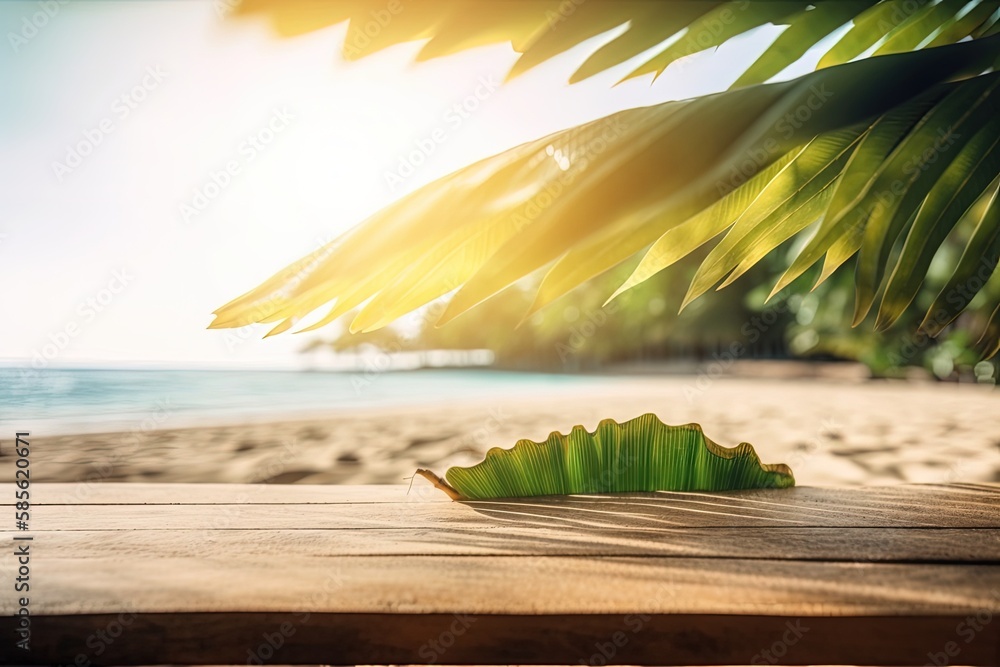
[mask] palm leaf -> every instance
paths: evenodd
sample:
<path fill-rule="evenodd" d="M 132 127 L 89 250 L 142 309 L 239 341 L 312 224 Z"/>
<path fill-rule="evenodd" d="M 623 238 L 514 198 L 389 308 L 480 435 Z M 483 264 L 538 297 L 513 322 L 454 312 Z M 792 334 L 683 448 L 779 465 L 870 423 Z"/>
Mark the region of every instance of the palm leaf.
<path fill-rule="evenodd" d="M 850 28 L 827 53 L 820 58 L 817 67 L 824 68 L 845 63 L 855 58 L 885 38 L 887 32 L 896 26 L 899 16 L 906 17 L 908 7 L 918 8 L 926 5 L 929 0 L 884 0 L 867 8 L 854 19 Z"/>
<path fill-rule="evenodd" d="M 616 156 L 589 159 L 573 183 L 573 196 L 562 195 L 511 242 L 502 246 L 452 300 L 442 318 L 442 324 L 500 291 L 509 284 L 557 259 L 566 248 L 585 241 L 615 221 L 639 221 L 650 219 L 661 227 L 673 215 L 683 219 L 695 213 L 717 197 L 716 179 L 705 173 L 749 131 L 759 137 L 755 143 L 795 144 L 795 136 L 772 138 L 770 127 L 759 127 L 759 117 L 786 91 L 761 89 L 735 91 L 743 96 L 739 103 L 749 113 L 735 122 L 731 113 L 713 97 L 694 100 L 667 123 L 632 125 L 629 120 L 629 133 L 615 139 Z M 662 157 L 669 154 L 688 155 L 685 168 L 662 169 Z M 647 234 L 633 234 L 632 243 L 647 238 Z M 619 155 L 628 160 L 619 165 L 614 158 Z M 626 191 L 630 193 L 629 199 L 619 195 Z M 639 230 L 630 224 L 630 234 Z M 701 146 L 696 153 L 692 146 Z"/>
<path fill-rule="evenodd" d="M 799 151 L 792 151 L 779 159 L 745 183 L 733 189 L 721 199 L 692 217 L 685 219 L 679 216 L 651 219 L 649 225 L 621 230 L 617 225 L 593 239 L 574 247 L 554 265 L 540 285 L 529 315 L 594 276 L 618 264 L 639 251 L 652 241 L 656 241 L 630 276 L 608 300 L 673 264 L 728 228 L 785 166 L 797 155 Z"/>
<path fill-rule="evenodd" d="M 927 48 L 953 43 L 973 34 L 987 23 L 992 15 L 999 10 L 994 6 L 988 3 L 980 3 L 967 8 L 967 11 L 959 12 L 939 27 L 932 40 L 927 44 Z"/>
<path fill-rule="evenodd" d="M 508 74 L 508 80 L 568 50 L 581 42 L 623 25 L 627 18 L 633 16 L 638 20 L 644 20 L 652 7 L 651 3 L 633 0 L 624 0 L 619 3 L 585 3 L 573 7 L 570 13 L 567 8 L 556 7 L 541 13 L 538 8 L 526 7 L 519 11 L 533 16 L 538 29 L 535 38 L 526 44 L 517 60 Z"/>
<path fill-rule="evenodd" d="M 550 209 L 550 215 L 530 226 L 512 242 L 504 245 L 454 297 L 442 318 L 442 324 L 558 257 L 564 249 L 575 245 L 613 221 L 625 220 L 650 206 L 660 206 L 662 211 L 684 212 L 706 206 L 716 199 L 723 165 L 731 165 L 742 154 L 763 155 L 759 162 L 762 167 L 786 150 L 809 136 L 805 124 L 781 126 L 782 112 L 802 109 L 809 99 L 825 86 L 824 73 L 831 73 L 829 84 L 834 87 L 845 69 L 831 69 L 801 78 L 798 84 L 812 83 L 812 87 L 802 87 L 796 92 L 779 99 L 780 84 L 737 90 L 721 95 L 697 99 L 666 130 L 664 141 L 638 153 L 627 169 L 593 181 L 578 199 L 564 199 Z M 810 114 L 808 126 L 812 129 L 844 120 L 857 121 L 866 117 L 864 105 L 857 98 L 826 101 Z M 649 157 L 662 160 L 670 154 L 691 156 L 683 174 L 665 172 L 650 163 Z M 865 85 L 865 76 L 875 72 L 866 66 L 890 64 L 873 58 L 850 66 L 858 76 L 851 82 L 855 92 Z M 884 79 L 871 79 L 869 85 L 880 87 L 880 96 L 890 92 Z M 734 121 L 731 108 L 745 109 L 746 114 Z M 625 201 L 615 195 L 627 188 L 633 197 Z M 662 128 L 646 128 L 642 136 L 651 136 Z M 688 176 L 708 167 L 696 181 Z M 714 169 L 702 162 L 707 158 L 714 164 Z M 770 101 L 765 113 L 758 110 Z"/>
<path fill-rule="evenodd" d="M 935 337 L 963 311 L 994 272 L 1000 260 L 1000 200 L 998 196 L 999 185 L 995 182 L 991 190 L 984 194 L 977 203 L 964 216 L 976 224 L 953 274 L 928 309 L 920 329 Z"/>
<path fill-rule="evenodd" d="M 373 0 L 244 0 L 236 6 L 236 15 L 266 15 L 281 34 L 295 35 L 349 21 L 343 52 L 346 58 L 356 59 L 390 46 L 417 40 L 427 40 L 417 58 L 424 60 L 487 44 L 507 42 L 520 54 L 508 76 L 516 76 L 596 36 L 619 27 L 625 31 L 593 51 L 569 79 L 574 82 L 599 74 L 661 44 L 661 49 L 625 76 L 660 75 L 668 66 L 689 55 L 711 49 L 769 23 L 788 26 L 767 51 L 745 71 L 739 85 L 761 82 L 797 61 L 823 38 L 844 26 L 850 28 L 819 62 L 819 68 L 848 62 L 877 44 L 880 53 L 897 52 L 988 36 L 993 13 L 1000 5 L 996 0 L 943 0 L 934 4 L 924 0 L 840 0 L 725 2 L 622 0 L 611 2 L 574 2 L 555 0 L 508 0 L 484 3 L 479 0 L 423 0 L 419 2 Z"/>
<path fill-rule="evenodd" d="M 996 8 L 989 18 L 972 31 L 971 36 L 974 38 L 978 38 L 990 36 L 996 34 L 1000 31 L 1000 8 Z"/>
<path fill-rule="evenodd" d="M 889 33 L 883 43 L 874 51 L 873 55 L 880 55 L 908 51 L 915 48 L 928 37 L 952 19 L 961 8 L 966 4 L 966 0 L 942 0 L 934 4 L 929 4 L 907 18 L 897 27 Z"/>
<path fill-rule="evenodd" d="M 762 83 L 779 73 L 789 65 L 797 61 L 812 47 L 871 4 L 870 2 L 856 2 L 844 1 L 819 3 L 804 10 L 790 21 L 790 25 L 768 48 L 734 83 L 733 87 Z"/>
<path fill-rule="evenodd" d="M 672 265 L 732 226 L 742 214 L 795 156 L 793 151 L 739 188 L 719 202 L 668 230 L 652 246 L 629 277 L 610 298 L 617 296 L 626 290 L 645 281 L 658 272 Z"/>
<path fill-rule="evenodd" d="M 742 443 L 734 448 L 722 447 L 706 437 L 698 424 L 671 426 L 663 424 L 653 413 L 620 424 L 611 420 L 601 421 L 593 433 L 578 425 L 565 435 L 554 431 L 544 443 L 521 439 L 510 449 L 493 448 L 487 453 L 484 461 L 469 468 L 451 467 L 445 476 L 456 498 L 469 500 L 556 495 L 651 491 L 720 491 L 753 488 L 785 488 L 795 485 L 791 470 L 784 464 L 763 465 L 750 443 Z M 417 470 L 441 488 L 441 480 L 429 471 Z"/>
<path fill-rule="evenodd" d="M 720 285 L 718 289 L 724 288 L 743 275 L 773 250 L 809 226 L 822 219 L 832 197 L 835 180 L 825 186 L 817 184 L 821 188 L 817 191 L 810 190 L 796 195 L 794 208 L 782 208 L 779 215 L 772 214 L 767 222 L 759 226 L 742 243 L 746 250 L 736 255 L 738 264 Z M 685 299 L 688 302 L 697 296 L 690 290 Z"/>
<path fill-rule="evenodd" d="M 856 253 L 859 248 L 867 216 L 864 209 L 858 206 L 873 177 L 888 155 L 943 95 L 938 87 L 876 119 L 871 125 L 851 156 L 837 185 L 826 216 L 815 234 L 801 251 L 775 286 L 772 295 L 785 288 L 827 253 L 827 260 L 820 280 L 826 277 L 837 267 Z"/>
<path fill-rule="evenodd" d="M 329 301 L 336 301 L 332 313 L 343 313 L 367 302 L 352 329 L 369 331 L 458 287 L 439 322 L 446 322 L 533 272 L 555 262 L 533 307 L 538 308 L 652 244 L 652 250 L 626 284 L 627 288 L 732 226 L 730 232 L 700 270 L 691 297 L 729 275 L 727 283 L 791 237 L 817 227 L 817 235 L 791 267 L 807 268 L 826 252 L 828 271 L 842 264 L 859 248 L 859 312 L 866 312 L 889 265 L 891 248 L 939 180 L 964 184 L 959 197 L 934 218 L 927 207 L 920 228 L 940 219 L 953 223 L 996 175 L 992 152 L 967 156 L 964 147 L 996 117 L 999 74 L 979 75 L 996 56 L 1000 35 L 935 49 L 866 59 L 818 71 L 790 81 L 747 87 L 697 99 L 633 109 L 534 141 L 462 169 L 401 199 L 339 239 L 217 311 L 215 326 L 239 326 L 254 321 L 274 322 L 280 332 Z M 912 251 L 915 280 L 939 241 Z M 879 194 L 899 181 L 903 193 L 887 206 L 875 207 Z M 938 149 L 933 162 L 922 157 L 942 137 L 948 137 L 948 149 Z"/>
<path fill-rule="evenodd" d="M 570 77 L 570 82 L 575 83 L 596 75 L 618 65 L 663 42 L 666 35 L 674 35 L 721 3 L 709 2 L 675 2 L 673 3 L 645 3 L 648 13 L 640 17 L 629 18 L 629 26 L 626 31 L 601 47 L 588 57 Z"/>
<path fill-rule="evenodd" d="M 855 127 L 822 135 L 809 144 L 803 152 L 768 183 L 764 189 L 740 215 L 729 232 L 704 260 L 695 275 L 683 303 L 682 308 L 709 289 L 747 258 L 749 251 L 758 250 L 761 258 L 779 244 L 815 220 L 808 216 L 796 215 L 815 198 L 826 192 L 822 201 L 829 201 L 829 187 L 838 177 L 846 164 L 864 128 Z M 762 235 L 781 229 L 770 248 L 760 243 Z M 789 224 L 794 231 L 783 233 Z"/>
<path fill-rule="evenodd" d="M 692 23 L 685 34 L 624 77 L 628 79 L 652 73 L 656 77 L 663 73 L 671 64 L 683 58 L 708 49 L 720 46 L 731 38 L 763 25 L 774 22 L 779 23 L 785 18 L 806 7 L 808 2 L 759 2 L 754 4 L 752 10 L 748 11 L 748 4 L 739 0 L 733 0 L 717 7 Z"/>
<path fill-rule="evenodd" d="M 997 99 L 994 91 L 1000 80 L 995 74 L 970 80 L 954 88 L 943 100 L 927 113 L 880 167 L 855 209 L 866 212 L 865 228 L 858 261 L 857 280 L 857 297 L 854 320 L 856 325 L 862 321 L 873 304 L 895 241 L 911 222 L 926 194 L 961 148 L 986 121 L 997 113 Z"/>
<path fill-rule="evenodd" d="M 954 159 L 936 182 L 921 204 L 887 284 L 878 315 L 876 329 L 886 329 L 896 321 L 915 296 L 935 253 L 958 221 L 983 193 L 1000 171 L 1000 114 L 977 133 Z"/>

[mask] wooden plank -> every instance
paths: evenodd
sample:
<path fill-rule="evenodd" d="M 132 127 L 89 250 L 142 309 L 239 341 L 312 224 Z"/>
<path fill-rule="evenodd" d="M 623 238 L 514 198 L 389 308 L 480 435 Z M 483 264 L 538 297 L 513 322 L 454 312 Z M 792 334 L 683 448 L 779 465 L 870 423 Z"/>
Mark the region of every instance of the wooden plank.
<path fill-rule="evenodd" d="M 235 558 L 250 556 L 282 557 L 289 553 L 311 557 L 380 555 L 387 556 L 435 555 L 552 555 L 573 556 L 604 555 L 697 557 L 846 562 L 909 562 L 1000 563 L 1000 529 L 838 528 L 671 528 L 651 530 L 608 527 L 596 530 L 566 530 L 537 527 L 506 526 L 502 530 L 485 522 L 481 525 L 444 526 L 439 528 L 394 527 L 359 530 L 221 530 L 179 529 L 175 530 L 53 531 L 36 532 L 35 552 L 41 560 L 72 555 L 73 559 L 127 559 L 166 556 L 200 558 L 206 549 Z M 10 540 L 14 533 L 0 533 L 0 540 Z"/>
<path fill-rule="evenodd" d="M 33 485 L 32 602 L 35 638 L 32 654 L 13 653 L 13 643 L 0 642 L 0 663 L 71 663 L 79 656 L 93 664 L 246 663 L 276 641 L 282 646 L 265 663 L 377 663 L 664 664 L 771 663 L 763 651 L 787 664 L 832 663 L 926 664 L 940 653 L 949 664 L 1000 663 L 1000 623 L 985 624 L 965 643 L 969 617 L 1000 614 L 1000 494 L 993 486 L 939 486 L 751 491 L 728 494 L 659 493 L 454 503 L 434 492 L 405 495 L 406 487 L 331 487 L 184 485 L 107 485 L 84 497 L 78 485 Z M 16 599 L 1 596 L 0 631 L 12 637 Z M 122 631 L 96 655 L 94 637 L 110 627 Z M 0 557 L 1 576 L 10 577 L 17 567 L 11 551 Z M 791 645 L 784 637 L 797 624 L 809 629 Z M 645 619 L 640 632 L 629 631 L 639 614 Z M 443 652 L 432 647 L 445 638 L 452 642 Z M 455 633 L 456 613 L 469 622 Z M 951 642 L 961 653 L 942 653 Z"/>
<path fill-rule="evenodd" d="M 777 616 L 656 615 L 650 616 L 593 614 L 552 616 L 467 615 L 239 613 L 186 615 L 161 614 L 40 617 L 35 620 L 36 643 L 31 653 L 15 652 L 10 642 L 0 642 L 0 661 L 7 664 L 145 665 L 158 664 L 402 664 L 645 665 L 840 664 L 917 665 L 934 664 L 997 665 L 1000 659 L 998 623 L 987 624 L 968 644 L 955 628 L 968 628 L 963 618 L 930 618 L 834 617 L 788 618 Z M 0 617 L 0 632 L 11 637 L 14 619 Z"/>
<path fill-rule="evenodd" d="M 32 609 L 43 615 L 111 613 L 130 608 L 145 612 L 311 611 L 349 613 L 457 613 L 502 614 L 663 613 L 810 616 L 822 615 L 945 616 L 973 613 L 984 608 L 1000 610 L 1000 567 L 989 565 L 859 563 L 613 556 L 347 556 L 307 557 L 290 551 L 279 559 L 269 556 L 234 557 L 205 545 L 200 558 L 178 557 L 75 559 L 72 553 L 32 561 Z M 0 598 L 0 614 L 14 611 L 14 596 Z"/>
<path fill-rule="evenodd" d="M 133 559 L 126 568 L 120 560 L 42 560 L 37 572 L 35 649 L 17 662 L 66 663 L 80 655 L 99 664 L 236 663 L 269 642 L 282 644 L 274 662 L 351 664 L 424 663 L 431 659 L 473 664 L 573 664 L 599 650 L 640 615 L 655 617 L 634 643 L 614 655 L 614 660 L 634 664 L 707 664 L 746 663 L 768 648 L 788 649 L 785 664 L 840 663 L 915 664 L 965 636 L 958 631 L 969 617 L 1000 614 L 998 568 L 980 566 L 856 565 L 684 559 L 580 558 L 408 557 L 240 559 L 217 557 L 207 550 L 202 559 Z M 962 651 L 962 664 L 997 664 L 1000 624 L 987 624 Z M 84 641 L 110 628 L 121 636 L 98 658 Z M 793 652 L 781 639 L 789 624 L 810 628 Z M 475 619 L 463 635 L 448 636 L 456 615 Z M 445 639 L 457 650 L 427 654 L 431 642 Z M 14 659 L 10 643 L 1 643 L 0 661 Z M 13 618 L 3 616 L 0 628 L 12 631 Z"/>
<path fill-rule="evenodd" d="M 854 502 L 799 503 L 689 494 L 672 494 L 658 497 L 609 497 L 591 496 L 539 498 L 514 501 L 489 501 L 416 503 L 260 504 L 203 505 L 199 504 L 155 505 L 156 523 L 150 522 L 150 507 L 145 505 L 38 505 L 32 509 L 32 525 L 36 530 L 265 529 L 352 529 L 405 527 L 434 528 L 459 525 L 500 527 L 509 525 L 572 529 L 616 528 L 653 529 L 688 527 L 853 527 L 1000 528 L 1000 505 L 958 504 L 938 508 L 873 501 L 866 503 L 858 496 Z M 784 498 L 778 491 L 771 499 Z"/>
<path fill-rule="evenodd" d="M 205 483 L 193 484 L 171 483 L 106 483 L 101 481 L 73 483 L 38 483 L 32 485 L 33 503 L 37 505 L 105 505 L 154 504 L 158 505 L 181 504 L 303 504 L 376 503 L 451 503 L 451 499 L 419 478 L 413 484 L 377 485 L 246 484 L 223 484 Z M 12 505 L 15 498 L 12 494 L 0 496 L 0 505 Z"/>
<path fill-rule="evenodd" d="M 33 503 L 37 505 L 150 504 L 304 504 L 432 502 L 449 504 L 451 500 L 420 478 L 412 484 L 381 485 L 178 484 L 140 483 L 41 483 L 32 485 Z M 873 503 L 892 507 L 911 506 L 926 509 L 948 510 L 941 501 L 963 505 L 996 507 L 1000 502 L 1000 484 L 908 484 L 891 486 L 859 487 L 813 487 L 803 486 L 782 490 L 752 490 L 711 494 L 707 496 L 736 503 L 774 503 L 776 494 L 780 494 L 780 502 L 791 506 L 810 507 L 830 505 L 847 509 L 863 507 Z M 693 494 L 653 493 L 616 494 L 614 498 L 681 498 Z M 0 495 L 0 505 L 13 505 L 14 497 L 12 493 Z"/>

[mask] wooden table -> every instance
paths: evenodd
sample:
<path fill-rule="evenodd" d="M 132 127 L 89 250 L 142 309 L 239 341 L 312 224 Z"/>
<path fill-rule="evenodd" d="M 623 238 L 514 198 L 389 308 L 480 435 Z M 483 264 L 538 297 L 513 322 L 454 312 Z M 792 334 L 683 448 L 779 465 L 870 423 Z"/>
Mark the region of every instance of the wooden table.
<path fill-rule="evenodd" d="M 0 662 L 76 664 L 257 663 L 631 664 L 999 664 L 1000 660 L 1000 486 L 970 485 L 795 489 L 715 494 L 671 493 L 560 497 L 527 500 L 456 503 L 418 481 L 408 495 L 406 486 L 281 486 L 133 484 L 35 484 L 30 531 L 5 533 L 0 631 Z M 31 652 L 14 646 L 18 594 L 11 587 L 18 565 L 12 545 L 30 543 Z"/>

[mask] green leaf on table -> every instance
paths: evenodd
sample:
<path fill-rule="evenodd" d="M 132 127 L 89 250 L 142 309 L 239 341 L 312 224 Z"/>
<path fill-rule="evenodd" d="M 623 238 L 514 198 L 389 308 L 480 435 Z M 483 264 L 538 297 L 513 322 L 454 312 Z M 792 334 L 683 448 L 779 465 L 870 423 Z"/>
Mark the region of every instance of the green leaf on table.
<path fill-rule="evenodd" d="M 510 449 L 493 448 L 487 453 L 484 461 L 471 467 L 451 467 L 445 475 L 448 484 L 463 499 L 471 500 L 552 495 L 665 491 L 720 491 L 757 488 L 786 488 L 794 485 L 794 476 L 785 464 L 762 464 L 752 445 L 744 442 L 733 448 L 722 447 L 706 437 L 699 424 L 673 426 L 664 424 L 656 415 L 647 414 L 622 423 L 611 420 L 602 420 L 592 433 L 577 425 L 568 434 L 552 433 L 544 443 L 521 439 Z M 442 481 L 429 471 L 417 471 L 438 485 Z"/>

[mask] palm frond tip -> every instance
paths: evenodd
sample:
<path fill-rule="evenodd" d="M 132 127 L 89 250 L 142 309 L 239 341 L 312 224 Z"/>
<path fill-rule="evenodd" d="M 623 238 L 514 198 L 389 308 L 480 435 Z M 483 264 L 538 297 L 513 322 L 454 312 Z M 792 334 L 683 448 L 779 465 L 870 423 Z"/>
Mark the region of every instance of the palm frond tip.
<path fill-rule="evenodd" d="M 570 76 L 572 83 L 606 72 L 646 52 L 646 59 L 627 72 L 623 78 L 662 74 L 670 65 L 688 56 L 718 47 L 732 39 L 768 24 L 785 27 L 769 48 L 743 71 L 736 85 L 760 84 L 799 60 L 805 53 L 838 31 L 842 33 L 820 58 L 820 68 L 849 61 L 874 47 L 877 55 L 907 51 L 988 36 L 996 24 L 1000 0 L 779 0 L 775 1 L 625 0 L 504 0 L 498 3 L 469 0 L 245 0 L 236 6 L 236 14 L 267 16 L 280 34 L 301 34 L 348 21 L 342 52 L 345 58 L 354 60 L 401 43 L 426 40 L 417 57 L 421 60 L 448 55 L 485 44 L 509 43 L 519 55 L 509 74 L 514 77 L 598 35 L 617 29 L 621 33 L 595 49 Z"/>

